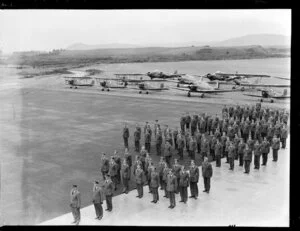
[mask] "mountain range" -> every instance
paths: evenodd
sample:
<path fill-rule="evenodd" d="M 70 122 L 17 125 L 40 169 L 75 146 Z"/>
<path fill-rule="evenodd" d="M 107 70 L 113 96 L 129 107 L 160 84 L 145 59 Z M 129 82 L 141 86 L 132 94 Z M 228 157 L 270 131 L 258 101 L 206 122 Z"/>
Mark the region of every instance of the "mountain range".
<path fill-rule="evenodd" d="M 290 47 L 291 37 L 278 34 L 250 34 L 252 35 L 247 35 L 233 38 L 221 41 L 217 41 L 205 42 L 198 41 L 179 43 L 173 43 L 167 44 L 163 43 L 159 44 L 143 44 L 145 45 L 137 44 L 129 44 L 117 43 L 103 44 L 89 45 L 81 43 L 77 43 L 69 46 L 65 49 L 70 50 L 87 50 L 104 49 L 108 49 L 131 48 L 154 47 L 178 47 L 201 46 L 222 47 L 226 47 L 245 46 L 258 45 L 266 47 L 276 46 L 283 47 Z"/>

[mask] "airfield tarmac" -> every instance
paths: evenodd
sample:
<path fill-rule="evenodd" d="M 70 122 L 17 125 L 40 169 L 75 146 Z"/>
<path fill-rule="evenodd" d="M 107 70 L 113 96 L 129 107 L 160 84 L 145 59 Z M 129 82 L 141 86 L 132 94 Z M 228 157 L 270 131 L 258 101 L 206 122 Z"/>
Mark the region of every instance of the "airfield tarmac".
<path fill-rule="evenodd" d="M 1 108 L 0 115 L 1 132 L 0 136 L 1 160 L 1 224 L 38 224 L 69 212 L 69 190 L 73 183 L 78 183 L 82 194 L 82 208 L 90 205 L 92 182 L 101 177 L 99 172 L 101 152 L 112 154 L 114 150 L 123 151 L 122 131 L 123 121 L 128 122 L 131 134 L 131 148 L 133 144 L 132 136 L 136 121 L 142 125 L 147 121 L 152 122 L 157 118 L 162 125 L 167 124 L 173 128 L 179 125 L 179 119 L 182 112 L 192 112 L 214 114 L 219 113 L 224 104 L 250 104 L 258 102 L 237 92 L 210 96 L 202 99 L 198 97 L 188 98 L 181 93 L 175 94 L 155 93 L 148 95 L 140 95 L 135 91 L 120 91 L 102 92 L 97 89 L 70 89 L 62 85 L 61 76 L 47 76 L 47 78 L 19 79 L 8 84 L 6 88 L 2 86 L 0 97 Z M 286 174 L 280 178 L 281 172 L 287 172 L 289 160 L 279 157 L 278 167 L 272 163 L 265 170 L 261 169 L 257 174 L 252 171 L 251 177 L 258 180 L 251 180 L 248 185 L 255 191 L 248 190 L 240 191 L 235 196 L 245 197 L 250 196 L 257 190 L 261 198 L 273 198 L 273 206 L 288 208 L 288 195 L 279 190 L 273 190 L 271 196 L 269 189 L 280 183 L 286 185 L 290 177 Z M 225 169 L 215 176 L 222 186 L 222 181 L 232 184 L 231 190 L 227 190 L 229 195 L 236 190 L 241 180 L 245 178 L 242 173 L 242 178 L 236 178 Z M 263 173 L 270 180 L 267 188 L 258 189 L 262 183 L 259 179 Z M 264 104 L 273 107 L 290 107 L 284 100 L 277 104 Z M 227 207 L 221 206 L 224 214 L 234 209 L 235 216 L 239 216 L 235 209 L 237 205 L 233 207 Z M 270 205 L 267 201 L 264 208 L 268 211 L 273 210 Z M 239 209 L 245 210 L 243 203 Z M 285 195 L 283 200 L 276 199 Z M 222 194 L 224 199 L 230 196 Z M 261 200 L 256 200 L 257 204 L 261 204 Z M 156 162 L 158 158 L 152 154 Z M 241 168 L 234 171 L 242 172 Z M 154 142 L 151 149 L 154 151 Z M 250 201 L 255 204 L 255 199 Z"/>

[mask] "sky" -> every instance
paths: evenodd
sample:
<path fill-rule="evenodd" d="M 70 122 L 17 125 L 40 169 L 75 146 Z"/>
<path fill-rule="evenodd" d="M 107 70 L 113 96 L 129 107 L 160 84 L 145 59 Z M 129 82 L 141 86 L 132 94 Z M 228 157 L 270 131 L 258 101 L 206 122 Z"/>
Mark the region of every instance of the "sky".
<path fill-rule="evenodd" d="M 282 10 L 272 10 L 268 9 L 266 10 L 0 10 L 0 49 L 5 53 L 10 53 L 16 51 L 43 50 L 48 51 L 54 49 L 63 49 L 75 43 L 83 43 L 89 45 L 119 43 L 139 45 L 150 45 L 175 43 L 220 41 L 235 37 L 251 34 L 279 34 L 291 36 L 291 10 L 286 9 Z"/>

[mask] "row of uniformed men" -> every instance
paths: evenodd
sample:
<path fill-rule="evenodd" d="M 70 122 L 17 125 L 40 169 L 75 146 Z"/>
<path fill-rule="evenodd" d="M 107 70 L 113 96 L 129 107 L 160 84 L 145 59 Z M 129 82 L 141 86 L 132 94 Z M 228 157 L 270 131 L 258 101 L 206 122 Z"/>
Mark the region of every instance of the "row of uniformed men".
<path fill-rule="evenodd" d="M 153 193 L 153 198 L 152 203 L 157 203 L 159 200 L 159 195 L 158 190 L 159 186 L 165 193 L 164 197 L 169 198 L 170 202 L 169 208 L 173 209 L 176 205 L 175 194 L 180 193 L 181 198 L 180 202 L 186 203 L 188 199 L 188 187 L 190 187 L 191 198 L 197 199 L 198 194 L 199 169 L 192 160 L 188 170 L 183 166 L 179 165 L 176 159 L 172 169 L 171 167 L 170 169 L 162 156 L 157 169 L 153 164 L 150 159 L 150 163 L 146 173 L 143 169 L 142 163 L 137 158 L 134 174 L 136 186 L 138 194 L 137 197 L 142 199 L 143 195 L 143 186 L 148 184 L 149 188 L 149 193 Z M 100 185 L 98 181 L 95 181 L 93 188 L 93 196 L 92 201 L 94 205 L 97 219 L 101 220 L 103 216 L 103 210 L 102 206 L 104 198 L 106 201 L 107 211 L 111 212 L 113 208 L 112 203 L 112 198 L 114 191 L 116 188 L 114 183 L 111 179 L 112 176 L 109 173 L 103 176 L 105 179 L 103 185 Z M 74 223 L 79 224 L 81 218 L 80 214 L 81 198 L 77 185 L 73 185 L 71 192 L 71 208 L 74 219 Z M 202 174 L 204 182 L 204 192 L 209 193 L 210 189 L 210 179 L 213 174 L 213 169 L 207 158 L 204 158 L 204 162 L 202 164 Z M 128 184 L 131 174 L 130 168 L 125 158 L 122 167 L 122 181 L 124 189 L 123 191 L 127 194 L 129 189 Z"/>

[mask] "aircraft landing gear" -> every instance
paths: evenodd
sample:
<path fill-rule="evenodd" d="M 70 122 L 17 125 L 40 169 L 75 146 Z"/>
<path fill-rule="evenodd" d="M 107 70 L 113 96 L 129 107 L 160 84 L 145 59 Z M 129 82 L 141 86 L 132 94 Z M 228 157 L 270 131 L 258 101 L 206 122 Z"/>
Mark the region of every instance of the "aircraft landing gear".
<path fill-rule="evenodd" d="M 77 87 L 74 88 L 77 89 Z"/>
<path fill-rule="evenodd" d="M 203 92 L 200 96 L 200 98 L 204 98 L 204 94 Z"/>
<path fill-rule="evenodd" d="M 189 92 L 188 91 L 187 97 L 191 97 L 191 93 Z"/>
<path fill-rule="evenodd" d="M 107 90 L 108 91 L 110 91 L 109 87 Z"/>
<path fill-rule="evenodd" d="M 243 87 L 242 86 L 241 91 L 245 91 L 245 88 Z"/>
<path fill-rule="evenodd" d="M 146 90 L 146 94 L 149 94 L 148 90 L 147 92 Z"/>
<path fill-rule="evenodd" d="M 180 87 L 180 84 L 178 82 L 177 87 Z"/>
<path fill-rule="evenodd" d="M 274 103 L 274 100 L 272 99 L 269 101 L 272 103 Z"/>
<path fill-rule="evenodd" d="M 234 86 L 233 85 L 232 90 L 235 90 L 237 88 Z"/>
<path fill-rule="evenodd" d="M 101 91 L 104 91 L 104 88 L 102 88 Z"/>
<path fill-rule="evenodd" d="M 263 102 L 263 99 L 260 99 L 260 102 Z"/>
<path fill-rule="evenodd" d="M 72 86 L 70 86 L 70 89 L 72 89 Z"/>
<path fill-rule="evenodd" d="M 142 94 L 142 91 L 139 91 L 139 94 Z"/>

